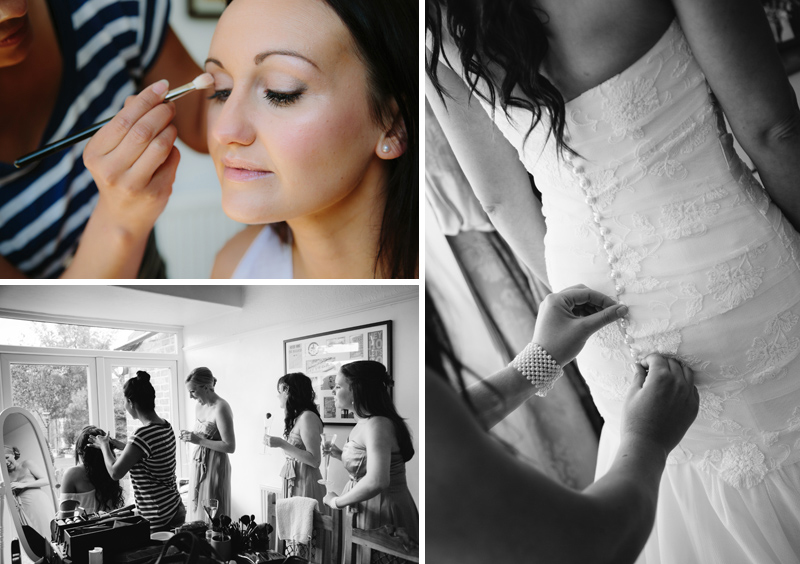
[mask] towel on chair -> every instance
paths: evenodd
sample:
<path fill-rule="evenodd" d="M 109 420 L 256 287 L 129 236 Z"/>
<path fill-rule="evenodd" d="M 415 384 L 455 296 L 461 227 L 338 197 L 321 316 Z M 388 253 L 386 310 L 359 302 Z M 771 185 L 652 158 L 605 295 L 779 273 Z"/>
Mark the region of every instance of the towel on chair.
<path fill-rule="evenodd" d="M 293 541 L 308 544 L 312 536 L 314 510 L 318 508 L 318 503 L 314 498 L 298 497 L 277 499 L 276 508 L 276 533 L 279 539 Z"/>

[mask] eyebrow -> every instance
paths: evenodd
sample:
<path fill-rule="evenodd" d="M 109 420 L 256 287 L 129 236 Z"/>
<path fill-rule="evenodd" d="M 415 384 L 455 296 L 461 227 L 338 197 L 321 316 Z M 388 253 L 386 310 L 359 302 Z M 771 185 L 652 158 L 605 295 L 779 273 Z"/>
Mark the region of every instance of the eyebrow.
<path fill-rule="evenodd" d="M 295 57 L 305 61 L 319 70 L 318 65 L 314 61 L 295 51 L 289 50 L 273 50 L 271 51 L 267 51 L 257 54 L 254 58 L 254 64 L 258 65 L 271 55 L 281 55 Z M 221 68 L 224 69 L 223 63 L 213 58 L 207 58 L 204 65 L 210 62 L 215 64 Z"/>

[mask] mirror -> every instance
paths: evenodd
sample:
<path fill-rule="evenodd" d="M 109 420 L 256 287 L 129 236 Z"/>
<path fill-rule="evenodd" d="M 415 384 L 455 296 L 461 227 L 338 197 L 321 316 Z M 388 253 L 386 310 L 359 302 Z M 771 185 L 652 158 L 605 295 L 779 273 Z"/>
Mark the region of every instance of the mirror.
<path fill-rule="evenodd" d="M 57 499 L 54 488 L 55 482 L 53 466 L 43 433 L 31 413 L 21 407 L 10 407 L 0 413 L 0 429 L 2 433 L 4 452 L 4 462 L 0 467 L 2 478 L 0 486 L 0 528 L 6 509 L 11 516 L 21 547 L 32 561 L 44 557 L 44 545 L 50 537 L 50 522 L 55 515 Z M 2 546 L 3 540 L 14 535 L 0 530 L 0 554 L 5 554 L 6 548 Z"/>

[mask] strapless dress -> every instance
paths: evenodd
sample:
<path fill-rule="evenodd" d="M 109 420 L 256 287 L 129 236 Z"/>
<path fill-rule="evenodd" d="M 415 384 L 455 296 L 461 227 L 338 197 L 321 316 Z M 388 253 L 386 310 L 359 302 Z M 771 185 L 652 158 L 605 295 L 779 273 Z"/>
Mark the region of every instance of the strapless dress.
<path fill-rule="evenodd" d="M 566 140 L 578 156 L 558 154 L 546 123 L 536 127 L 527 138 L 531 114 L 518 109 L 491 112 L 498 127 L 511 142 L 542 193 L 546 221 L 545 256 L 549 279 L 554 291 L 579 283 L 618 298 L 630 307 L 628 318 L 605 328 L 591 339 L 577 360 L 604 421 L 596 476 L 606 473 L 617 451 L 623 400 L 634 372 L 633 362 L 654 351 L 680 359 L 694 369 L 700 397 L 699 416 L 677 448 L 670 455 L 660 489 L 656 526 L 638 563 L 800 563 L 800 259 L 800 237 L 736 153 L 721 112 L 676 20 L 645 55 L 623 72 L 566 103 Z"/>

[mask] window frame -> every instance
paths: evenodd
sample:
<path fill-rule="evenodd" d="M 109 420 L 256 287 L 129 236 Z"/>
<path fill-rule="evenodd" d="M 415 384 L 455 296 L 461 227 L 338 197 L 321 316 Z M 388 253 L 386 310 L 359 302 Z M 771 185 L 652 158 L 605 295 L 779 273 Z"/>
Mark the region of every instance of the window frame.
<path fill-rule="evenodd" d="M 173 397 L 171 413 L 165 415 L 173 426 L 179 446 L 180 442 L 177 434 L 186 419 L 187 407 L 186 394 L 180 391 L 180 375 L 184 370 L 183 347 L 183 326 L 153 324 L 22 312 L 0 308 L 0 317 L 39 322 L 89 326 L 136 331 L 156 331 L 176 334 L 176 353 L 147 353 L 111 350 L 54 348 L 8 345 L 0 344 L 0 411 L 12 405 L 10 364 L 14 363 L 35 364 L 88 365 L 89 377 L 89 412 L 92 423 L 115 434 L 111 372 L 112 366 L 151 366 L 171 369 L 175 375 L 170 386 Z M 178 448 L 178 476 L 187 475 L 188 457 L 184 448 Z"/>

